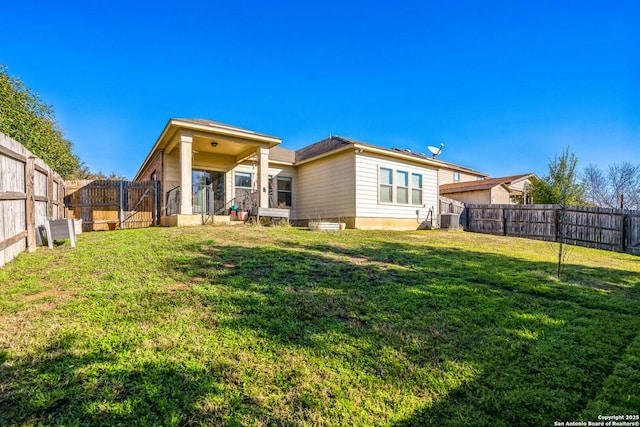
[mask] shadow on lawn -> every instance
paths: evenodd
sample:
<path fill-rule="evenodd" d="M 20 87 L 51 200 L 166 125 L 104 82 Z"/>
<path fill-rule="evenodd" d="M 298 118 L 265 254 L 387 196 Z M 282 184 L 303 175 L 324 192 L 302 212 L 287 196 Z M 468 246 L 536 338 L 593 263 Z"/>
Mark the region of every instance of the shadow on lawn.
<path fill-rule="evenodd" d="M 556 420 L 574 420 L 598 392 L 640 327 L 637 305 L 640 286 L 637 274 L 603 267 L 589 270 L 588 285 L 569 286 L 548 279 L 546 272 L 553 272 L 553 264 L 529 262 L 493 254 L 423 247 L 396 242 L 378 242 L 353 250 L 330 243 L 308 245 L 285 242 L 278 247 L 207 243 L 181 246 L 168 266 L 178 281 L 191 281 L 198 286 L 179 292 L 195 292 L 216 317 L 216 329 L 228 328 L 272 344 L 274 348 L 301 349 L 351 374 L 345 383 L 334 383 L 332 391 L 349 400 L 352 393 L 365 399 L 351 405 L 383 407 L 382 415 L 351 419 L 332 404 L 336 396 L 292 395 L 289 405 L 294 414 L 286 419 L 277 418 L 269 400 L 243 394 L 242 376 L 233 371 L 255 367 L 214 362 L 205 365 L 160 357 L 136 367 L 134 354 L 128 364 L 121 360 L 136 349 L 130 347 L 83 352 L 83 338 L 67 332 L 34 355 L 19 357 L 0 352 L 0 425 L 60 424 L 75 425 L 239 425 L 253 418 L 267 425 L 340 424 L 387 424 L 404 402 L 419 401 L 403 419 L 395 419 L 398 425 L 550 425 Z M 577 283 L 584 279 L 580 266 L 567 266 L 566 275 Z M 377 386 L 390 390 L 387 401 L 373 402 L 372 391 Z M 635 284 L 632 288 L 617 287 L 616 283 Z"/>
<path fill-rule="evenodd" d="M 8 367 L 3 366 L 0 376 L 0 425 L 113 425 L 142 426 L 161 425 L 165 426 L 190 425 L 196 422 L 207 425 L 241 425 L 242 415 L 250 411 L 255 418 L 266 417 L 266 410 L 260 408 L 259 403 L 244 395 L 237 394 L 218 407 L 202 406 L 204 397 L 212 398 L 224 394 L 224 387 L 221 382 L 229 368 L 226 364 L 208 364 L 206 368 L 190 367 L 179 361 L 146 362 L 138 366 L 112 368 L 113 365 L 122 366 L 123 353 L 132 350 L 123 348 L 79 355 L 82 347 L 73 334 L 66 334 L 61 338 L 53 342 L 36 356 L 17 359 Z"/>
<path fill-rule="evenodd" d="M 639 286 L 638 274 L 604 267 L 590 269 L 587 286 L 571 285 L 550 280 L 547 272 L 554 272 L 553 263 L 529 262 L 500 255 L 458 250 L 424 248 L 419 253 L 414 245 L 388 241 L 352 250 L 329 243 L 309 245 L 290 243 L 276 247 L 254 247 L 213 244 L 202 245 L 190 259 L 182 259 L 172 267 L 200 283 L 201 298 L 214 310 L 227 307 L 220 315 L 219 326 L 252 333 L 283 346 L 301 347 L 327 358 L 345 361 L 353 369 L 395 389 L 399 396 L 426 396 L 425 404 L 398 425 L 497 425 L 511 423 L 522 425 L 549 424 L 556 420 L 575 419 L 596 394 L 640 326 L 637 310 Z M 581 267 L 568 265 L 564 271 L 576 284 L 582 280 Z M 471 367 L 472 376 L 447 371 L 452 364 Z M 346 344 L 352 353 L 346 354 L 341 345 Z M 223 292 L 215 291 L 220 285 L 228 289 Z M 393 403 L 389 403 L 389 414 L 393 414 Z"/>

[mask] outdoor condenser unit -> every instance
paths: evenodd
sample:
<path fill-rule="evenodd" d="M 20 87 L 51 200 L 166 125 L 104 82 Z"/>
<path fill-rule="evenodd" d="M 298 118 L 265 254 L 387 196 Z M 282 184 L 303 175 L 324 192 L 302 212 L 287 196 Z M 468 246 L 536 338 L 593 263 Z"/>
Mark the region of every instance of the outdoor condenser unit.
<path fill-rule="evenodd" d="M 457 230 L 460 226 L 460 215 L 458 214 L 448 213 L 450 214 L 441 214 L 440 219 L 440 228 L 443 229 Z"/>

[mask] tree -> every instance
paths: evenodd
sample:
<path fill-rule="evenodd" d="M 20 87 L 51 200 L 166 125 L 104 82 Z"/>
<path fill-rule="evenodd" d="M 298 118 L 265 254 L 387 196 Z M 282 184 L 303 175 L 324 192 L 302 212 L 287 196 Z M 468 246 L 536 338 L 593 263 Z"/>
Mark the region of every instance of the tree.
<path fill-rule="evenodd" d="M 80 160 L 72 151 L 72 143 L 64 138 L 61 130 L 56 122 L 53 108 L 49 105 L 43 103 L 38 95 L 26 87 L 18 78 L 8 75 L 6 67 L 0 63 L 0 132 L 22 143 L 26 148 L 46 162 L 49 166 L 64 178 L 68 177 L 80 167 Z"/>
<path fill-rule="evenodd" d="M 111 172 L 111 174 L 107 175 L 100 171 L 96 173 L 91 171 L 83 162 L 79 169 L 73 172 L 67 179 L 72 180 L 121 180 L 125 181 L 128 179 L 126 177 L 118 175 L 114 172 Z"/>
<path fill-rule="evenodd" d="M 535 203 L 546 204 L 557 204 L 565 206 L 570 205 L 583 205 L 585 198 L 585 189 L 583 185 L 579 180 L 576 170 L 578 159 L 574 154 L 569 152 L 569 148 L 566 148 L 560 157 L 556 156 L 548 165 L 549 171 L 548 175 L 544 176 L 539 180 L 534 180 L 528 188 L 528 193 L 532 196 Z"/>
<path fill-rule="evenodd" d="M 596 165 L 591 164 L 583 171 L 583 185 L 585 186 L 587 199 L 592 204 L 603 207 L 640 210 L 640 165 L 634 165 L 624 161 L 622 164 L 616 164 L 609 166 L 606 174 Z"/>
<path fill-rule="evenodd" d="M 585 189 L 582 183 L 578 181 L 578 176 L 576 172 L 576 168 L 578 160 L 574 154 L 569 152 L 569 148 L 566 148 L 560 157 L 556 156 L 548 165 L 549 170 L 549 174 L 538 180 L 534 180 L 528 188 L 528 192 L 533 196 L 533 200 L 537 203 L 561 205 L 557 211 L 558 219 L 557 225 L 558 243 L 557 252 L 558 258 L 556 275 L 559 280 L 561 278 L 562 266 L 567 259 L 569 252 L 564 248 L 565 232 L 565 210 L 567 206 L 584 204 L 585 193 Z"/>

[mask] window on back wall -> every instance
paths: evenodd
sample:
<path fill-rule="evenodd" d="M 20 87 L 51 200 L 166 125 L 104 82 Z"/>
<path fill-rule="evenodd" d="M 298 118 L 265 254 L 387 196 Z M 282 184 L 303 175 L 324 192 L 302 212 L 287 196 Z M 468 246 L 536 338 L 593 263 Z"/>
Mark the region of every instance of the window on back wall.
<path fill-rule="evenodd" d="M 235 187 L 238 188 L 252 188 L 252 174 L 247 172 L 235 172 Z"/>
<path fill-rule="evenodd" d="M 235 172 L 234 177 L 235 191 L 233 204 L 239 207 L 241 211 L 250 211 L 253 207 L 257 205 L 256 197 L 252 189 L 252 173 L 246 172 Z"/>
<path fill-rule="evenodd" d="M 422 205 L 423 201 L 422 180 L 422 175 L 420 174 L 412 173 L 412 180 L 411 184 L 412 192 L 412 196 L 411 203 L 414 205 Z"/>
<path fill-rule="evenodd" d="M 277 203 L 278 207 L 292 207 L 292 177 L 283 177 L 277 176 Z"/>
<path fill-rule="evenodd" d="M 383 203 L 393 203 L 393 170 L 385 168 L 380 168 L 379 177 L 379 201 Z"/>
<path fill-rule="evenodd" d="M 402 171 L 397 171 L 396 174 L 397 178 L 396 191 L 397 198 L 396 203 L 401 204 L 408 204 L 409 192 L 408 172 Z"/>
<path fill-rule="evenodd" d="M 379 203 L 391 203 L 401 205 L 423 205 L 423 175 L 416 173 L 409 173 L 408 171 L 396 170 L 389 168 L 379 167 Z"/>
<path fill-rule="evenodd" d="M 453 182 L 455 183 L 459 183 L 460 181 L 460 172 L 454 172 L 453 175 Z"/>

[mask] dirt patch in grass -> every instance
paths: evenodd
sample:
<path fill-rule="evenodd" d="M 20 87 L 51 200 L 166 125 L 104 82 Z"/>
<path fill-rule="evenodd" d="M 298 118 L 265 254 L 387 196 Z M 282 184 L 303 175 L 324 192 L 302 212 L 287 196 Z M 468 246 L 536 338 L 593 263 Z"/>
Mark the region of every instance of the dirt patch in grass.
<path fill-rule="evenodd" d="M 47 289 L 47 290 L 34 294 L 25 296 L 24 299 L 25 302 L 31 302 L 47 298 L 66 299 L 77 294 L 77 290 L 73 289 Z"/>
<path fill-rule="evenodd" d="M 178 283 L 167 286 L 166 288 L 170 293 L 174 293 L 178 291 L 185 291 L 191 289 L 191 286 L 187 284 L 183 283 Z M 194 278 L 192 281 L 195 283 L 200 283 L 205 281 L 207 279 L 201 278 Z M 201 280 L 195 280 L 197 279 L 203 279 Z"/>

